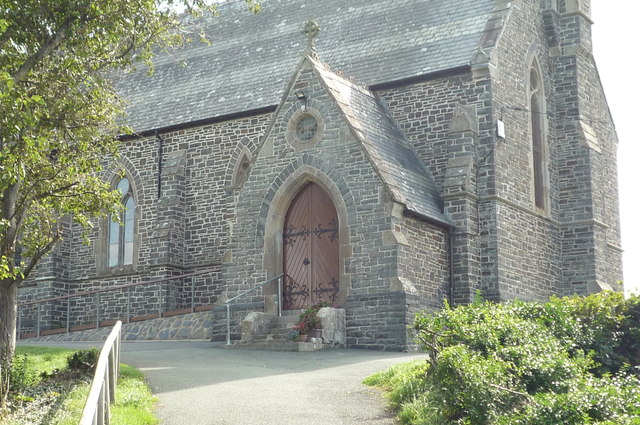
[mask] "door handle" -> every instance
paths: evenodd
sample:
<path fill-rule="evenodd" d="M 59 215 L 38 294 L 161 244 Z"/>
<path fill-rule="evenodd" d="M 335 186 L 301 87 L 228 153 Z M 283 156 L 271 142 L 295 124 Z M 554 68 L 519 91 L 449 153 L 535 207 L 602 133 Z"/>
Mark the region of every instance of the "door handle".
<path fill-rule="evenodd" d="M 309 264 L 310 264 L 310 260 L 307 258 L 306 257 L 303 261 L 303 265 L 305 265 L 305 266 Z"/>

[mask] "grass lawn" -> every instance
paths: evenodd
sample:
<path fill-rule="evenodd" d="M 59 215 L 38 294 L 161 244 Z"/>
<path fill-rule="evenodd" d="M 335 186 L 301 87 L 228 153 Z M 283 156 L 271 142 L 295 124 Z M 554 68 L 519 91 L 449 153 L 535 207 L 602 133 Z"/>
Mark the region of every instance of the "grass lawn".
<path fill-rule="evenodd" d="M 77 425 L 81 416 L 94 372 L 84 373 L 68 370 L 67 359 L 75 350 L 60 348 L 18 346 L 16 354 L 19 361 L 25 365 L 20 369 L 26 385 L 22 385 L 19 392 L 14 392 L 10 398 L 12 413 L 8 416 L 0 419 L 0 425 L 35 425 L 39 424 L 56 425 Z M 156 401 L 139 370 L 125 364 L 120 364 L 120 371 L 116 393 L 116 402 L 111 408 L 111 425 L 151 425 L 159 423 L 152 410 Z"/>
<path fill-rule="evenodd" d="M 425 375 L 429 368 L 429 364 L 423 360 L 393 366 L 385 371 L 380 372 L 366 378 L 363 382 L 366 385 L 379 388 L 384 392 L 389 404 L 390 408 L 395 411 L 401 424 L 405 424 L 428 423 L 421 421 L 430 416 L 430 408 L 425 402 L 425 397 L 429 387 L 424 379 Z"/>
<path fill-rule="evenodd" d="M 76 351 L 71 349 L 37 346 L 16 346 L 16 356 L 24 355 L 28 356 L 30 368 L 38 378 L 40 382 L 41 374 L 45 373 L 49 374 L 56 370 L 64 370 L 67 366 L 67 356 L 71 355 Z"/>

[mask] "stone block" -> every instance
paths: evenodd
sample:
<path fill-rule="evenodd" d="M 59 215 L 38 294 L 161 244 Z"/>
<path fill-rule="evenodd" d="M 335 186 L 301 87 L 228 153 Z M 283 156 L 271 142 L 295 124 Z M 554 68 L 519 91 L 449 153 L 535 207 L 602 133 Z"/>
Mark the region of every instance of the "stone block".
<path fill-rule="evenodd" d="M 260 312 L 250 312 L 242 322 L 241 329 L 241 341 L 244 343 L 248 343 L 252 342 L 255 335 L 265 333 L 269 327 L 273 318 L 273 315 L 267 314 Z"/>
<path fill-rule="evenodd" d="M 323 307 L 318 311 L 317 315 L 320 319 L 322 323 L 322 338 L 325 343 L 341 346 L 345 346 L 346 342 L 346 313 L 345 309 L 334 308 L 330 307 Z"/>

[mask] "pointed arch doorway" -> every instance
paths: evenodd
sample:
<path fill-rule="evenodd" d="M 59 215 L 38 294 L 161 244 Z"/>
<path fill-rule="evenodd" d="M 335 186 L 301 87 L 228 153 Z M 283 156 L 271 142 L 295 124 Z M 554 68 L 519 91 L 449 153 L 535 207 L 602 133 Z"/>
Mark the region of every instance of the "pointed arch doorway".
<path fill-rule="evenodd" d="M 302 309 L 322 301 L 333 303 L 337 301 L 339 290 L 339 227 L 336 209 L 330 196 L 317 183 L 308 183 L 297 195 L 290 205 L 285 217 L 283 236 L 283 269 L 285 276 L 283 291 L 283 306 L 285 310 Z"/>

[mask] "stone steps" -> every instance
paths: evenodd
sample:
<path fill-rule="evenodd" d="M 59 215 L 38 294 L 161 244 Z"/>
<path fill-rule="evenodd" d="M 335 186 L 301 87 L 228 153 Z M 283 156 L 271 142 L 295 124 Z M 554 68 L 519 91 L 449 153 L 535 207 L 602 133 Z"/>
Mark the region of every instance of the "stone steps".
<path fill-rule="evenodd" d="M 269 333 L 256 335 L 255 334 L 254 339 L 263 339 L 270 340 L 268 339 L 279 340 L 289 340 L 289 336 L 292 330 L 292 328 L 295 324 L 298 316 L 284 316 L 282 317 L 274 317 L 271 323 L 272 323 L 271 327 L 268 332 Z"/>
<path fill-rule="evenodd" d="M 312 338 L 308 341 L 304 342 L 290 340 L 290 335 L 293 327 L 296 323 L 298 318 L 298 314 L 294 314 L 284 315 L 281 317 L 266 315 L 262 313 L 254 313 L 249 315 L 243 324 L 243 335 L 241 340 L 228 347 L 246 349 L 284 351 L 314 351 L 322 349 L 332 348 L 337 345 L 324 343 L 322 338 Z"/>
<path fill-rule="evenodd" d="M 309 342 L 279 341 L 266 340 L 262 342 L 243 343 L 240 341 L 228 346 L 223 346 L 224 348 L 231 349 L 261 350 L 276 351 L 310 352 L 325 349 L 337 348 L 337 345 L 325 344 L 319 341 Z"/>

